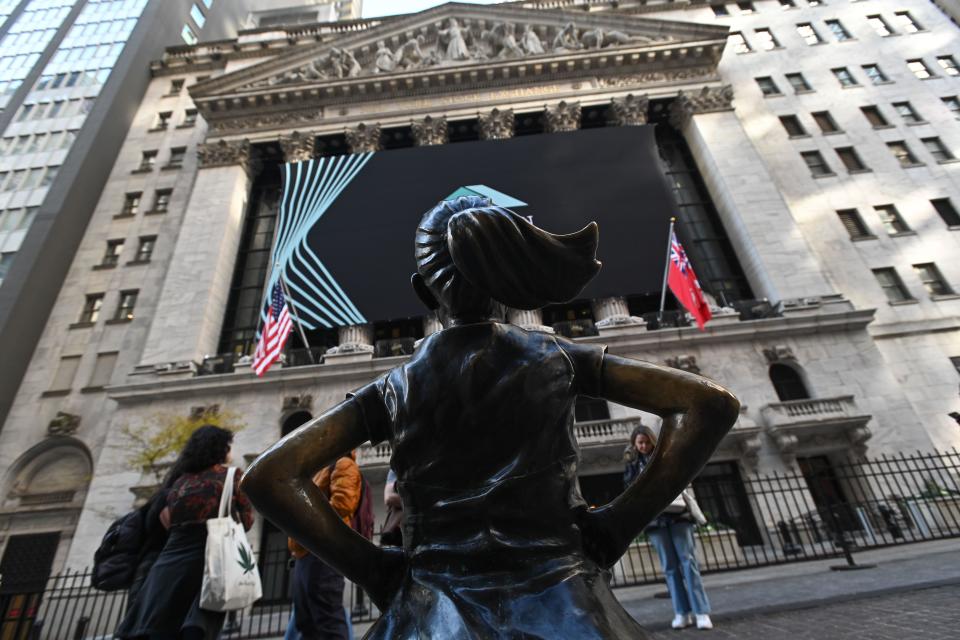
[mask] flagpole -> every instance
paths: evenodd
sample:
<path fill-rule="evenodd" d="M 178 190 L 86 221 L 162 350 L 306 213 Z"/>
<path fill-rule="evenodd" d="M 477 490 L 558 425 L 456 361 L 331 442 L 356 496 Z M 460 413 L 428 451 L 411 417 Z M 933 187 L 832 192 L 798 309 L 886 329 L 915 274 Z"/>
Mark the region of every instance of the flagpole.
<path fill-rule="evenodd" d="M 670 260 L 670 254 L 672 247 L 672 242 L 676 218 L 671 216 L 670 223 L 670 227 L 668 235 L 668 241 L 665 266 L 662 284 L 662 288 L 660 308 L 658 314 L 658 326 L 662 321 L 662 316 L 664 311 L 668 277 Z"/>
<path fill-rule="evenodd" d="M 295 310 L 295 306 L 284 282 L 282 270 L 278 275 L 278 281 L 285 296 L 288 302 L 288 308 L 294 320 L 299 332 L 299 334 L 307 350 L 308 358 L 311 364 L 316 364 L 313 358 L 312 351 L 298 316 Z M 279 268 L 279 264 L 275 264 L 275 268 Z"/>

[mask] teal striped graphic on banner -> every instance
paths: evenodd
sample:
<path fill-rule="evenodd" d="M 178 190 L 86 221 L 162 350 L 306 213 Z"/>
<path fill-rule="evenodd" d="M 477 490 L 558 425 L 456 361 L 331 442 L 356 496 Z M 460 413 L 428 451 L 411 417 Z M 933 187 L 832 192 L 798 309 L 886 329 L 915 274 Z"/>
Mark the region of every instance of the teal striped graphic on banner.
<path fill-rule="evenodd" d="M 283 186 L 272 258 L 273 269 L 264 290 L 269 293 L 281 275 L 289 293 L 288 303 L 294 307 L 295 315 L 306 330 L 366 323 L 366 319 L 308 244 L 307 235 L 333 203 L 369 161 L 374 153 L 365 153 L 314 159 L 302 162 L 288 163 L 283 166 Z M 265 321 L 267 301 L 265 297 L 260 317 Z"/>

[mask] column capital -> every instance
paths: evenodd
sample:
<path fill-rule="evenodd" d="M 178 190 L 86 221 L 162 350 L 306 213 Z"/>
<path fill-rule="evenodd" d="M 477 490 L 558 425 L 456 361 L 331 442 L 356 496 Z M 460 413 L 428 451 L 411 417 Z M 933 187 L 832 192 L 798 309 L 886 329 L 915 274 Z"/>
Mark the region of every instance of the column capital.
<path fill-rule="evenodd" d="M 314 156 L 315 136 L 309 133 L 302 133 L 297 130 L 288 135 L 281 135 L 278 140 L 283 152 L 285 162 L 299 162 L 312 159 Z"/>
<path fill-rule="evenodd" d="M 251 146 L 249 140 L 220 140 L 205 142 L 198 145 L 197 152 L 200 169 L 206 168 L 239 165 L 247 171 L 251 170 Z"/>
<path fill-rule="evenodd" d="M 581 114 L 581 106 L 579 102 L 575 103 L 569 103 L 562 101 L 554 107 L 547 107 L 545 112 L 546 122 L 546 130 L 549 132 L 560 132 L 577 130 L 580 126 Z"/>
<path fill-rule="evenodd" d="M 622 98 L 613 98 L 611 105 L 611 122 L 617 126 L 637 126 L 646 124 L 648 120 L 648 112 L 649 100 L 646 95 L 637 96 L 630 94 Z"/>
<path fill-rule="evenodd" d="M 479 115 L 479 122 L 480 138 L 483 140 L 493 140 L 508 139 L 514 137 L 514 113 L 512 109 L 500 110 L 496 108 L 487 113 Z"/>
<path fill-rule="evenodd" d="M 682 129 L 693 115 L 705 113 L 728 111 L 733 109 L 732 102 L 734 95 L 732 85 L 725 85 L 721 86 L 706 86 L 694 93 L 680 92 L 670 108 L 670 119 L 673 126 L 678 129 Z"/>
<path fill-rule="evenodd" d="M 371 124 L 361 123 L 355 127 L 347 130 L 345 134 L 348 145 L 352 153 L 358 153 L 373 152 L 381 150 L 381 126 L 379 123 Z"/>
<path fill-rule="evenodd" d="M 447 121 L 446 117 L 433 118 L 432 116 L 428 116 L 422 120 L 413 122 L 412 127 L 413 135 L 417 146 L 428 146 L 444 144 L 448 141 L 447 125 Z"/>

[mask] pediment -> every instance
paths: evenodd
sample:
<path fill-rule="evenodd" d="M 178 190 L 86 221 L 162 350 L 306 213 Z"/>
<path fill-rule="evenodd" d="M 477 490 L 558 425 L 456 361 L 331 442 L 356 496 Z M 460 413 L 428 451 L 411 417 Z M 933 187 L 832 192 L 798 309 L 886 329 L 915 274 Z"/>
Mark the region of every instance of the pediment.
<path fill-rule="evenodd" d="M 190 93 L 198 105 L 217 103 L 209 110 L 220 111 L 254 106 L 260 96 L 273 105 L 270 95 L 310 95 L 342 98 L 350 93 L 366 97 L 384 91 L 415 90 L 486 79 L 530 78 L 529 68 L 538 73 L 584 69 L 603 74 L 604 69 L 633 64 L 667 63 L 678 67 L 686 57 L 716 67 L 728 32 L 724 26 L 663 20 L 611 12 L 597 13 L 528 9 L 506 5 L 477 5 L 449 3 L 419 13 L 388 20 L 368 30 L 342 35 L 332 41 L 286 48 L 273 59 L 195 85 Z M 658 60 L 656 50 L 665 51 Z"/>

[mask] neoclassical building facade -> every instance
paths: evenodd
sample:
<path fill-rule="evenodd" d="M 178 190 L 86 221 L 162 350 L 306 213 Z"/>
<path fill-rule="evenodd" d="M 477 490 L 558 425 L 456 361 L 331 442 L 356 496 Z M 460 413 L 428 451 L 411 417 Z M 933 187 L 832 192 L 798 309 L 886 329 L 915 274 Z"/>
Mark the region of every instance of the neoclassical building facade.
<path fill-rule="evenodd" d="M 249 368 L 276 217 L 280 164 L 346 153 L 539 135 L 598 126 L 626 127 L 656 124 L 659 154 L 678 203 L 681 233 L 702 282 L 714 300 L 714 318 L 702 333 L 675 312 L 657 321 L 658 294 L 586 300 L 534 312 L 508 311 L 511 323 L 607 345 L 611 352 L 701 373 L 733 389 L 744 403 L 741 418 L 711 462 L 711 473 L 727 478 L 815 467 L 851 457 L 957 446 L 960 428 L 947 414 L 958 409 L 960 245 L 960 189 L 950 149 L 959 146 L 960 82 L 949 64 L 960 37 L 936 6 L 914 0 L 869 0 L 842 4 L 783 0 L 731 3 L 549 0 L 484 6 L 450 3 L 416 14 L 385 19 L 250 30 L 233 40 L 170 48 L 152 67 L 152 79 L 0 436 L 0 466 L 5 470 L 0 519 L 0 551 L 17 536 L 46 536 L 53 567 L 86 567 L 108 523 L 150 492 L 154 475 L 132 467 L 129 431 L 157 417 L 220 407 L 239 415 L 245 426 L 236 436 L 235 457 L 250 460 L 288 431 L 337 403 L 350 391 L 404 361 L 418 339 L 440 328 L 430 316 L 372 323 L 312 334 L 309 352 L 299 343 L 262 379 Z M 586 498 L 599 503 L 617 491 L 627 435 L 647 415 L 587 399 L 578 406 L 575 430 L 583 452 L 581 483 Z M 377 489 L 383 485 L 391 451 L 383 445 L 358 452 L 362 469 Z M 262 552 L 281 539 L 260 521 L 252 535 Z M 883 40 L 873 15 L 902 36 Z M 910 32 L 900 14 L 923 27 Z M 932 76 L 920 78 L 918 59 Z M 169 91 L 182 81 L 189 92 Z"/>

